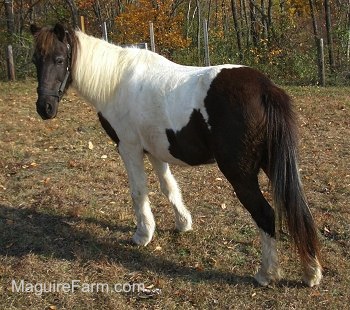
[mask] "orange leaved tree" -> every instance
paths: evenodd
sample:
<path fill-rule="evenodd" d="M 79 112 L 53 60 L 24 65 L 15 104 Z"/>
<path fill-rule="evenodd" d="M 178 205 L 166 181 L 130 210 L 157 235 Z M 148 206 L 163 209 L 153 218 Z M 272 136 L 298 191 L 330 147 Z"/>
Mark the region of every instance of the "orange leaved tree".
<path fill-rule="evenodd" d="M 149 23 L 153 22 L 155 41 L 157 51 L 168 56 L 176 49 L 186 47 L 190 44 L 189 40 L 184 37 L 183 30 L 184 19 L 182 13 L 175 10 L 173 6 L 174 1 L 170 0 L 139 0 L 125 6 L 124 10 L 116 19 L 116 23 L 117 33 L 115 34 L 113 39 L 118 43 L 123 44 L 130 44 L 144 42 L 150 42 Z"/>

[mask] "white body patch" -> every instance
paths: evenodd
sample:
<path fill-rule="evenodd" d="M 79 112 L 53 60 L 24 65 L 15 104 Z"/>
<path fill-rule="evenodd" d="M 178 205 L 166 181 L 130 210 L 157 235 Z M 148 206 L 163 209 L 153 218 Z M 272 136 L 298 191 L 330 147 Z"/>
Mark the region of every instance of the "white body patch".
<path fill-rule="evenodd" d="M 169 144 L 166 134 L 166 129 L 171 129 L 176 133 L 188 123 L 193 110 L 199 110 L 203 117 L 207 121 L 208 115 L 204 106 L 204 100 L 212 81 L 223 68 L 231 68 L 242 67 L 237 65 L 225 65 L 209 67 L 195 67 L 178 65 L 157 54 L 144 50 L 114 46 L 90 36 L 77 32 L 80 46 L 76 64 L 73 74 L 73 85 L 108 121 L 114 129 L 121 141 L 136 144 L 141 144 L 143 148 L 156 157 L 165 162 L 177 164 L 185 164 L 169 154 Z"/>

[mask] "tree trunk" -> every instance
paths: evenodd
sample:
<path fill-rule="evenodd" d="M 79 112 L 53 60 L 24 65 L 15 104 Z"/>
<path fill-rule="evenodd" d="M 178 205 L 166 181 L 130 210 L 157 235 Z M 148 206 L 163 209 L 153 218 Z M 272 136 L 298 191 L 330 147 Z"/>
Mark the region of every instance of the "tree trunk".
<path fill-rule="evenodd" d="M 14 34 L 15 30 L 14 23 L 14 18 L 13 5 L 12 0 L 4 0 L 5 12 L 7 28 L 8 33 L 10 37 Z"/>
<path fill-rule="evenodd" d="M 231 5 L 233 20 L 236 33 L 237 43 L 238 50 L 240 61 L 243 61 L 242 39 L 242 35 L 240 25 L 238 20 L 237 7 L 236 0 L 231 0 Z"/>
<path fill-rule="evenodd" d="M 66 0 L 66 2 L 68 5 L 71 11 L 72 17 L 73 26 L 74 28 L 78 27 L 79 24 L 78 19 L 78 11 L 74 0 Z"/>
<path fill-rule="evenodd" d="M 346 59 L 349 64 L 350 62 L 350 0 L 348 1 L 347 18 L 347 22 L 346 29 L 348 37 L 347 40 L 346 58 Z"/>
<path fill-rule="evenodd" d="M 254 47 L 257 47 L 259 42 L 259 35 L 257 29 L 257 21 L 256 4 L 256 0 L 250 0 L 249 3 L 250 15 L 250 19 L 251 27 L 250 27 L 253 44 Z"/>
<path fill-rule="evenodd" d="M 197 12 L 197 47 L 198 57 L 198 61 L 200 61 L 201 57 L 201 30 L 201 11 L 200 4 L 199 0 L 196 0 Z"/>
<path fill-rule="evenodd" d="M 331 13 L 329 0 L 324 0 L 325 15 L 326 23 L 327 39 L 328 49 L 329 61 L 330 67 L 332 72 L 334 72 L 335 68 L 334 58 L 333 47 L 332 30 L 331 21 Z"/>
<path fill-rule="evenodd" d="M 190 18 L 191 6 L 191 2 L 193 1 L 189 0 L 188 3 L 187 9 L 186 20 L 186 39 L 190 38 L 189 37 L 189 32 L 191 23 L 190 22 Z"/>
<path fill-rule="evenodd" d="M 322 51 L 320 47 L 319 41 L 320 37 L 318 29 L 317 22 L 315 14 L 315 9 L 314 0 L 309 0 L 310 9 L 311 19 L 312 19 L 313 31 L 317 55 L 318 74 L 320 82 L 322 79 L 323 74 L 322 55 Z"/>
<path fill-rule="evenodd" d="M 210 25 L 211 18 L 210 20 L 211 14 L 212 0 L 209 0 L 208 6 L 207 21 L 207 27 L 209 31 Z"/>
<path fill-rule="evenodd" d="M 265 0 L 261 0 L 261 24 L 263 28 L 262 30 L 263 38 L 264 39 L 268 39 L 268 27 L 267 23 L 268 23 L 267 19 L 267 15 L 265 13 L 266 10 L 265 5 Z"/>
<path fill-rule="evenodd" d="M 226 5 L 225 0 L 222 0 L 221 6 L 222 14 L 223 18 L 222 16 L 223 29 L 224 37 L 226 37 L 228 33 L 229 26 L 228 23 L 229 25 L 227 14 Z"/>
<path fill-rule="evenodd" d="M 315 9 L 314 0 L 309 0 L 310 10 L 311 17 L 312 21 L 313 29 L 313 33 L 316 46 L 318 41 L 319 36 L 318 25 L 317 27 L 317 22 L 315 14 Z"/>
<path fill-rule="evenodd" d="M 272 0 L 268 0 L 267 18 L 267 26 L 268 38 L 270 42 L 272 36 L 274 33 L 274 29 L 272 23 L 272 12 L 273 2 Z"/>
<path fill-rule="evenodd" d="M 242 25 L 241 29 L 244 29 L 244 33 L 243 37 L 247 38 L 246 39 L 246 48 L 249 48 L 251 40 L 250 21 L 249 23 L 248 11 L 245 0 L 240 0 L 240 16 L 242 20 L 241 26 Z"/>
<path fill-rule="evenodd" d="M 103 20 L 102 16 L 101 7 L 99 1 L 100 0 L 98 0 L 94 2 L 93 7 L 94 12 L 98 21 L 98 23 L 102 28 Z"/>

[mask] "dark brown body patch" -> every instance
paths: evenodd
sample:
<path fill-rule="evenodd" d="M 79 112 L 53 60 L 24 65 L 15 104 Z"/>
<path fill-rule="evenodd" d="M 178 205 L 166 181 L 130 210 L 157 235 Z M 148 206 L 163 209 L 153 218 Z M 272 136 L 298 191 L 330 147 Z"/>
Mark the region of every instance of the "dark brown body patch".
<path fill-rule="evenodd" d="M 99 112 L 98 114 L 99 120 L 103 128 L 110 138 L 111 138 L 118 146 L 120 141 L 115 131 L 108 121 L 103 117 L 102 113 Z"/>
<path fill-rule="evenodd" d="M 166 129 L 166 133 L 169 143 L 170 143 L 169 150 L 172 156 L 190 165 L 196 165 L 214 163 L 212 148 L 210 138 L 210 132 L 203 116 L 199 110 L 193 110 L 188 124 L 178 131 L 175 131 L 171 129 Z"/>

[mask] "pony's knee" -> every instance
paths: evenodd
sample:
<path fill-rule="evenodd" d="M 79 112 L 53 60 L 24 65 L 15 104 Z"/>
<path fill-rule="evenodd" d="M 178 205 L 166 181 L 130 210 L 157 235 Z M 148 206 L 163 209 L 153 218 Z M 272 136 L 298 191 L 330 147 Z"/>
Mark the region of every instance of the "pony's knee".
<path fill-rule="evenodd" d="M 304 266 L 303 271 L 304 271 L 303 278 L 303 282 L 310 287 L 314 286 L 319 285 L 322 278 L 322 268 L 317 258 L 316 258 L 311 261 L 311 262 Z"/>
<path fill-rule="evenodd" d="M 140 190 L 136 189 L 134 190 L 132 190 L 130 194 L 134 205 L 137 206 L 144 203 L 148 200 L 147 193 L 148 192 L 144 190 Z"/>

